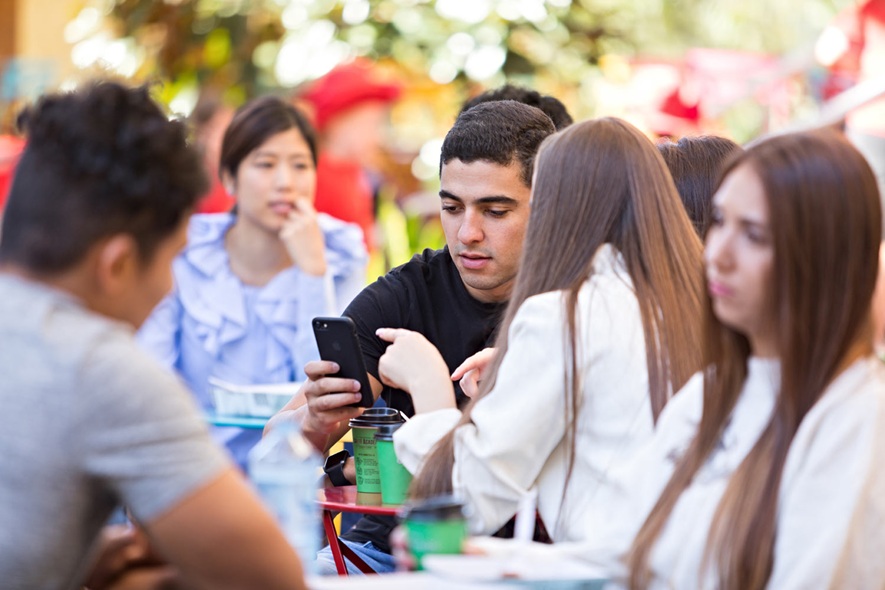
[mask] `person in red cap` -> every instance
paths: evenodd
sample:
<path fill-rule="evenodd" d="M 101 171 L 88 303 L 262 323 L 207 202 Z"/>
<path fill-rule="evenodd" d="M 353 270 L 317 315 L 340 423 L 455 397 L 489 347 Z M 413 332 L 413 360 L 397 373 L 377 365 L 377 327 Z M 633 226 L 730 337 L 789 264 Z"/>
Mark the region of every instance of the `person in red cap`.
<path fill-rule="evenodd" d="M 381 137 L 381 130 L 391 104 L 400 96 L 402 89 L 399 84 L 381 79 L 372 64 L 364 60 L 358 60 L 337 67 L 324 77 L 316 81 L 301 97 L 314 112 L 315 125 L 320 135 L 321 151 L 317 168 L 316 209 L 339 219 L 358 224 L 363 230 L 367 247 L 373 248 L 374 221 L 374 188 L 365 170 L 377 148 Z"/>

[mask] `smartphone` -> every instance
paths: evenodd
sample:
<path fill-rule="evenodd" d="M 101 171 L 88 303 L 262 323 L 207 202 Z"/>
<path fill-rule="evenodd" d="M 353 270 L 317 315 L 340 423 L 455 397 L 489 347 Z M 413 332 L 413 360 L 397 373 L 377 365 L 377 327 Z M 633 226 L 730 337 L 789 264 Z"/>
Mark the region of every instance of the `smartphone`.
<path fill-rule="evenodd" d="M 355 326 L 352 320 L 347 317 L 317 317 L 312 320 L 312 325 L 321 360 L 336 362 L 340 366 L 340 371 L 331 376 L 353 379 L 359 382 L 362 399 L 351 406 L 356 407 L 372 407 L 375 401 L 369 381 Z"/>

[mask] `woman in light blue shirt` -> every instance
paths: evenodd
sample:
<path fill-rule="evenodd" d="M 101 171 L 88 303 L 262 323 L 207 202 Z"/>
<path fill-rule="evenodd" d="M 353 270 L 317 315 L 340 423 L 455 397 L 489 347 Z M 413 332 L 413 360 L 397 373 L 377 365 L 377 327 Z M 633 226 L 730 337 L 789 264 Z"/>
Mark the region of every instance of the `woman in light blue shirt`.
<path fill-rule="evenodd" d="M 317 155 L 314 131 L 301 113 L 287 103 L 273 96 L 253 100 L 238 111 L 223 138 L 220 162 L 221 180 L 236 202 L 234 213 L 197 215 L 191 219 L 187 246 L 173 264 L 175 290 L 156 308 L 138 335 L 142 344 L 168 366 L 177 370 L 204 408 L 213 407 L 207 380 L 213 376 L 235 384 L 278 383 L 303 380 L 303 364 L 318 357 L 310 325 L 313 316 L 339 314 L 365 284 L 366 253 L 361 229 L 313 210 Z M 249 448 L 260 438 L 260 432 L 221 427 L 214 432 L 216 440 L 225 444 L 242 466 Z"/>

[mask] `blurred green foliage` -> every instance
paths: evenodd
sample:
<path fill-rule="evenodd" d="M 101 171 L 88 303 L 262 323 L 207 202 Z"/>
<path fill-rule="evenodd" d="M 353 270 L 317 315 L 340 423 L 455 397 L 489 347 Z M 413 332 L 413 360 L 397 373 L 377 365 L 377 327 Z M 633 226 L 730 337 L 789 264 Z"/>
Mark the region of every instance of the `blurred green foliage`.
<path fill-rule="evenodd" d="M 235 104 L 250 96 L 279 87 L 291 87 L 318 76 L 349 55 L 363 55 L 378 59 L 392 59 L 408 74 L 463 85 L 472 80 L 491 86 L 509 79 L 546 89 L 579 88 L 598 75 L 600 60 L 604 55 L 676 57 L 692 45 L 780 53 L 808 45 L 828 20 L 851 0 L 781 0 L 777 2 L 720 0 L 251 0 L 90 0 L 85 5 L 100 5 L 118 36 L 133 39 L 141 54 L 138 76 L 157 77 L 168 83 L 162 98 L 169 102 L 185 89 L 206 86 L 221 90 Z"/>
<path fill-rule="evenodd" d="M 179 113 L 188 114 L 202 92 L 208 91 L 234 107 L 262 93 L 294 89 L 320 76 L 348 57 L 364 56 L 376 60 L 408 81 L 408 92 L 392 113 L 395 172 L 386 176 L 398 189 L 379 205 L 379 222 L 387 241 L 378 273 L 424 246 L 440 246 L 444 241 L 435 213 L 401 213 L 399 198 L 424 191 L 434 202 L 437 152 L 427 147 L 445 133 L 464 99 L 483 88 L 513 81 L 559 97 L 578 120 L 613 107 L 617 110 L 647 90 L 629 85 L 634 58 L 677 62 L 693 46 L 799 56 L 794 62 L 808 61 L 814 40 L 828 22 L 853 0 L 508 0 L 81 0 L 83 6 L 70 35 L 73 46 L 103 39 L 108 50 L 81 51 L 84 69 L 94 64 L 140 80 L 158 80 L 157 97 Z M 717 130 L 743 142 L 769 127 L 772 115 L 751 91 L 717 115 Z M 790 94 L 805 101 L 811 94 L 806 87 Z M 599 101 L 608 91 L 608 105 Z"/>

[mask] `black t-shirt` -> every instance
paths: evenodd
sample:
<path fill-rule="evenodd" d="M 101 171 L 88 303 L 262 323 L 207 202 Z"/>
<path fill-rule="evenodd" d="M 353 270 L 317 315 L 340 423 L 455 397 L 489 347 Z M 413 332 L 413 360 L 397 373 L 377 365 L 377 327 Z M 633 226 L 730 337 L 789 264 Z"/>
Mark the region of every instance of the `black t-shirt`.
<path fill-rule="evenodd" d="M 378 378 L 378 362 L 389 344 L 375 336 L 376 329 L 383 327 L 407 329 L 421 333 L 439 350 L 451 372 L 466 359 L 491 344 L 507 303 L 483 303 L 473 298 L 466 289 L 448 250 L 437 251 L 427 249 L 407 263 L 392 270 L 362 291 L 343 313 L 355 322 L 368 373 Z M 370 541 L 380 550 L 390 553 L 388 537 L 396 523 L 392 517 L 367 516 L 359 521 L 343 538 L 360 543 Z M 415 414 L 411 398 L 406 392 L 385 386 L 382 395 L 386 403 L 410 416 Z M 460 407 L 466 399 L 455 382 L 457 403 Z"/>
<path fill-rule="evenodd" d="M 466 289 L 446 247 L 438 252 L 428 249 L 412 258 L 410 262 L 394 269 L 361 292 L 344 311 L 344 315 L 350 317 L 356 325 L 368 372 L 378 379 L 378 362 L 389 344 L 375 336 L 376 329 L 383 327 L 408 329 L 422 334 L 439 350 L 451 372 L 466 359 L 492 343 L 506 303 L 483 303 L 473 298 Z M 411 398 L 406 392 L 384 386 L 382 395 L 386 403 L 410 416 L 414 414 Z M 456 382 L 455 387 L 458 406 L 462 405 L 466 399 Z"/>

